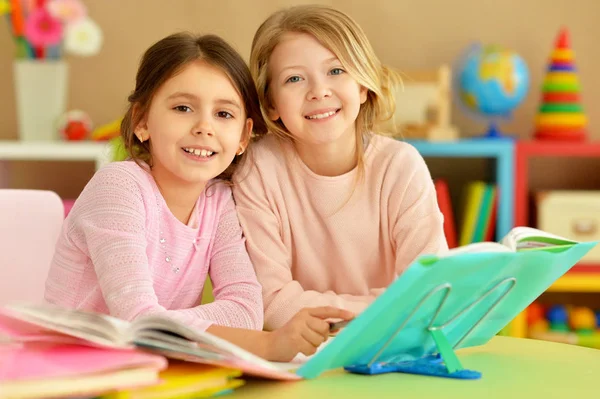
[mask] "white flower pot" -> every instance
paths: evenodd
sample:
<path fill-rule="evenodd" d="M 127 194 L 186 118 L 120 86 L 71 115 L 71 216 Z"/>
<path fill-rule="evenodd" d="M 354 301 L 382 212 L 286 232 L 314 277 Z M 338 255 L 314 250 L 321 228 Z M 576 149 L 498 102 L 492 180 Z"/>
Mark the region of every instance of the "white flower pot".
<path fill-rule="evenodd" d="M 65 61 L 57 60 L 14 60 L 14 78 L 19 134 L 20 139 L 26 141 L 44 141 L 59 140 L 56 124 L 60 116 L 66 111 L 68 88 L 68 65 Z"/>

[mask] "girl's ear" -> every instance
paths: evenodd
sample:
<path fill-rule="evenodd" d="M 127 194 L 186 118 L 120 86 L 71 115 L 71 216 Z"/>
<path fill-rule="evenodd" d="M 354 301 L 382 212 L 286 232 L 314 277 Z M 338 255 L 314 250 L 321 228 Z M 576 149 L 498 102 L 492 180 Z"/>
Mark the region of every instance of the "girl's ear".
<path fill-rule="evenodd" d="M 360 88 L 360 104 L 364 104 L 366 102 L 367 98 L 368 90 L 366 87 L 362 86 Z"/>
<path fill-rule="evenodd" d="M 134 132 L 139 141 L 143 142 L 149 139 L 149 135 L 145 122 L 140 122 L 136 128 L 135 127 Z"/>
<path fill-rule="evenodd" d="M 147 123 L 146 118 L 144 118 L 134 127 L 134 132 L 136 136 L 140 142 L 143 142 L 149 139 L 149 133 L 147 127 Z M 132 120 L 136 120 L 137 119 L 136 115 L 139 111 L 140 112 L 138 107 L 134 105 L 134 108 L 132 112 Z"/>
<path fill-rule="evenodd" d="M 242 132 L 242 136 L 240 140 L 240 143 L 238 151 L 235 155 L 242 155 L 247 147 L 250 141 L 253 127 L 253 121 L 251 118 L 247 118 L 244 131 Z"/>

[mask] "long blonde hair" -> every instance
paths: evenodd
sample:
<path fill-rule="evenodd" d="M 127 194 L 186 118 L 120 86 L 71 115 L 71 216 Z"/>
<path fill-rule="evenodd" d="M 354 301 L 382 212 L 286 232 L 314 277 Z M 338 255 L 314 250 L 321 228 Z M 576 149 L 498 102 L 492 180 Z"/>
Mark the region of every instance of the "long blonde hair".
<path fill-rule="evenodd" d="M 291 135 L 280 120 L 272 121 L 267 114 L 271 104 L 269 93 L 269 61 L 272 53 L 285 33 L 305 33 L 314 36 L 322 45 L 335 54 L 349 74 L 361 85 L 367 89 L 367 100 L 361 106 L 356 122 L 356 143 L 357 165 L 362 176 L 364 167 L 364 151 L 363 138 L 367 135 L 380 132 L 379 127 L 393 116 L 395 109 L 395 101 L 394 96 L 395 88 L 401 81 L 400 74 L 381 64 L 363 30 L 352 18 L 340 11 L 330 7 L 321 5 L 300 5 L 280 10 L 269 16 L 261 25 L 255 34 L 252 44 L 250 59 L 250 70 L 257 86 L 261 109 L 269 131 L 283 138 L 292 139 Z"/>

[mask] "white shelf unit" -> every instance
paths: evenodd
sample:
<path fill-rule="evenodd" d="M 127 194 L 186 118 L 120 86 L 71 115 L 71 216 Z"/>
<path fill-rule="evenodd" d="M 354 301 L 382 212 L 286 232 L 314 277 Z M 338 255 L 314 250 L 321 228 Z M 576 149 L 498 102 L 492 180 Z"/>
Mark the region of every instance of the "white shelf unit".
<path fill-rule="evenodd" d="M 0 187 L 7 187 L 7 185 L 10 169 L 9 165 L 10 161 L 87 161 L 94 162 L 96 170 L 112 160 L 113 155 L 111 145 L 107 142 L 100 142 L 84 141 L 78 142 L 58 141 L 54 142 L 50 141 L 0 141 Z"/>

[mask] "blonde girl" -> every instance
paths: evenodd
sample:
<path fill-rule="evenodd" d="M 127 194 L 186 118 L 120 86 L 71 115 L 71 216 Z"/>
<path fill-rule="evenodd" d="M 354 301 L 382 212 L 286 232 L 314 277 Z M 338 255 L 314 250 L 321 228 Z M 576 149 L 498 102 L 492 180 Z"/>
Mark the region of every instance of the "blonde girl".
<path fill-rule="evenodd" d="M 285 324 L 303 307 L 332 306 L 360 313 L 422 253 L 438 253 L 447 249 L 443 228 L 443 223 L 430 173 L 422 157 L 412 145 L 381 135 L 380 124 L 388 119 L 394 110 L 393 89 L 399 80 L 394 72 L 381 64 L 362 29 L 347 15 L 333 8 L 313 5 L 288 8 L 275 13 L 264 21 L 255 34 L 251 49 L 250 68 L 256 83 L 262 113 L 267 121 L 268 133 L 253 145 L 246 164 L 235 176 L 234 194 L 249 253 L 262 286 L 266 329 L 275 329 Z"/>

